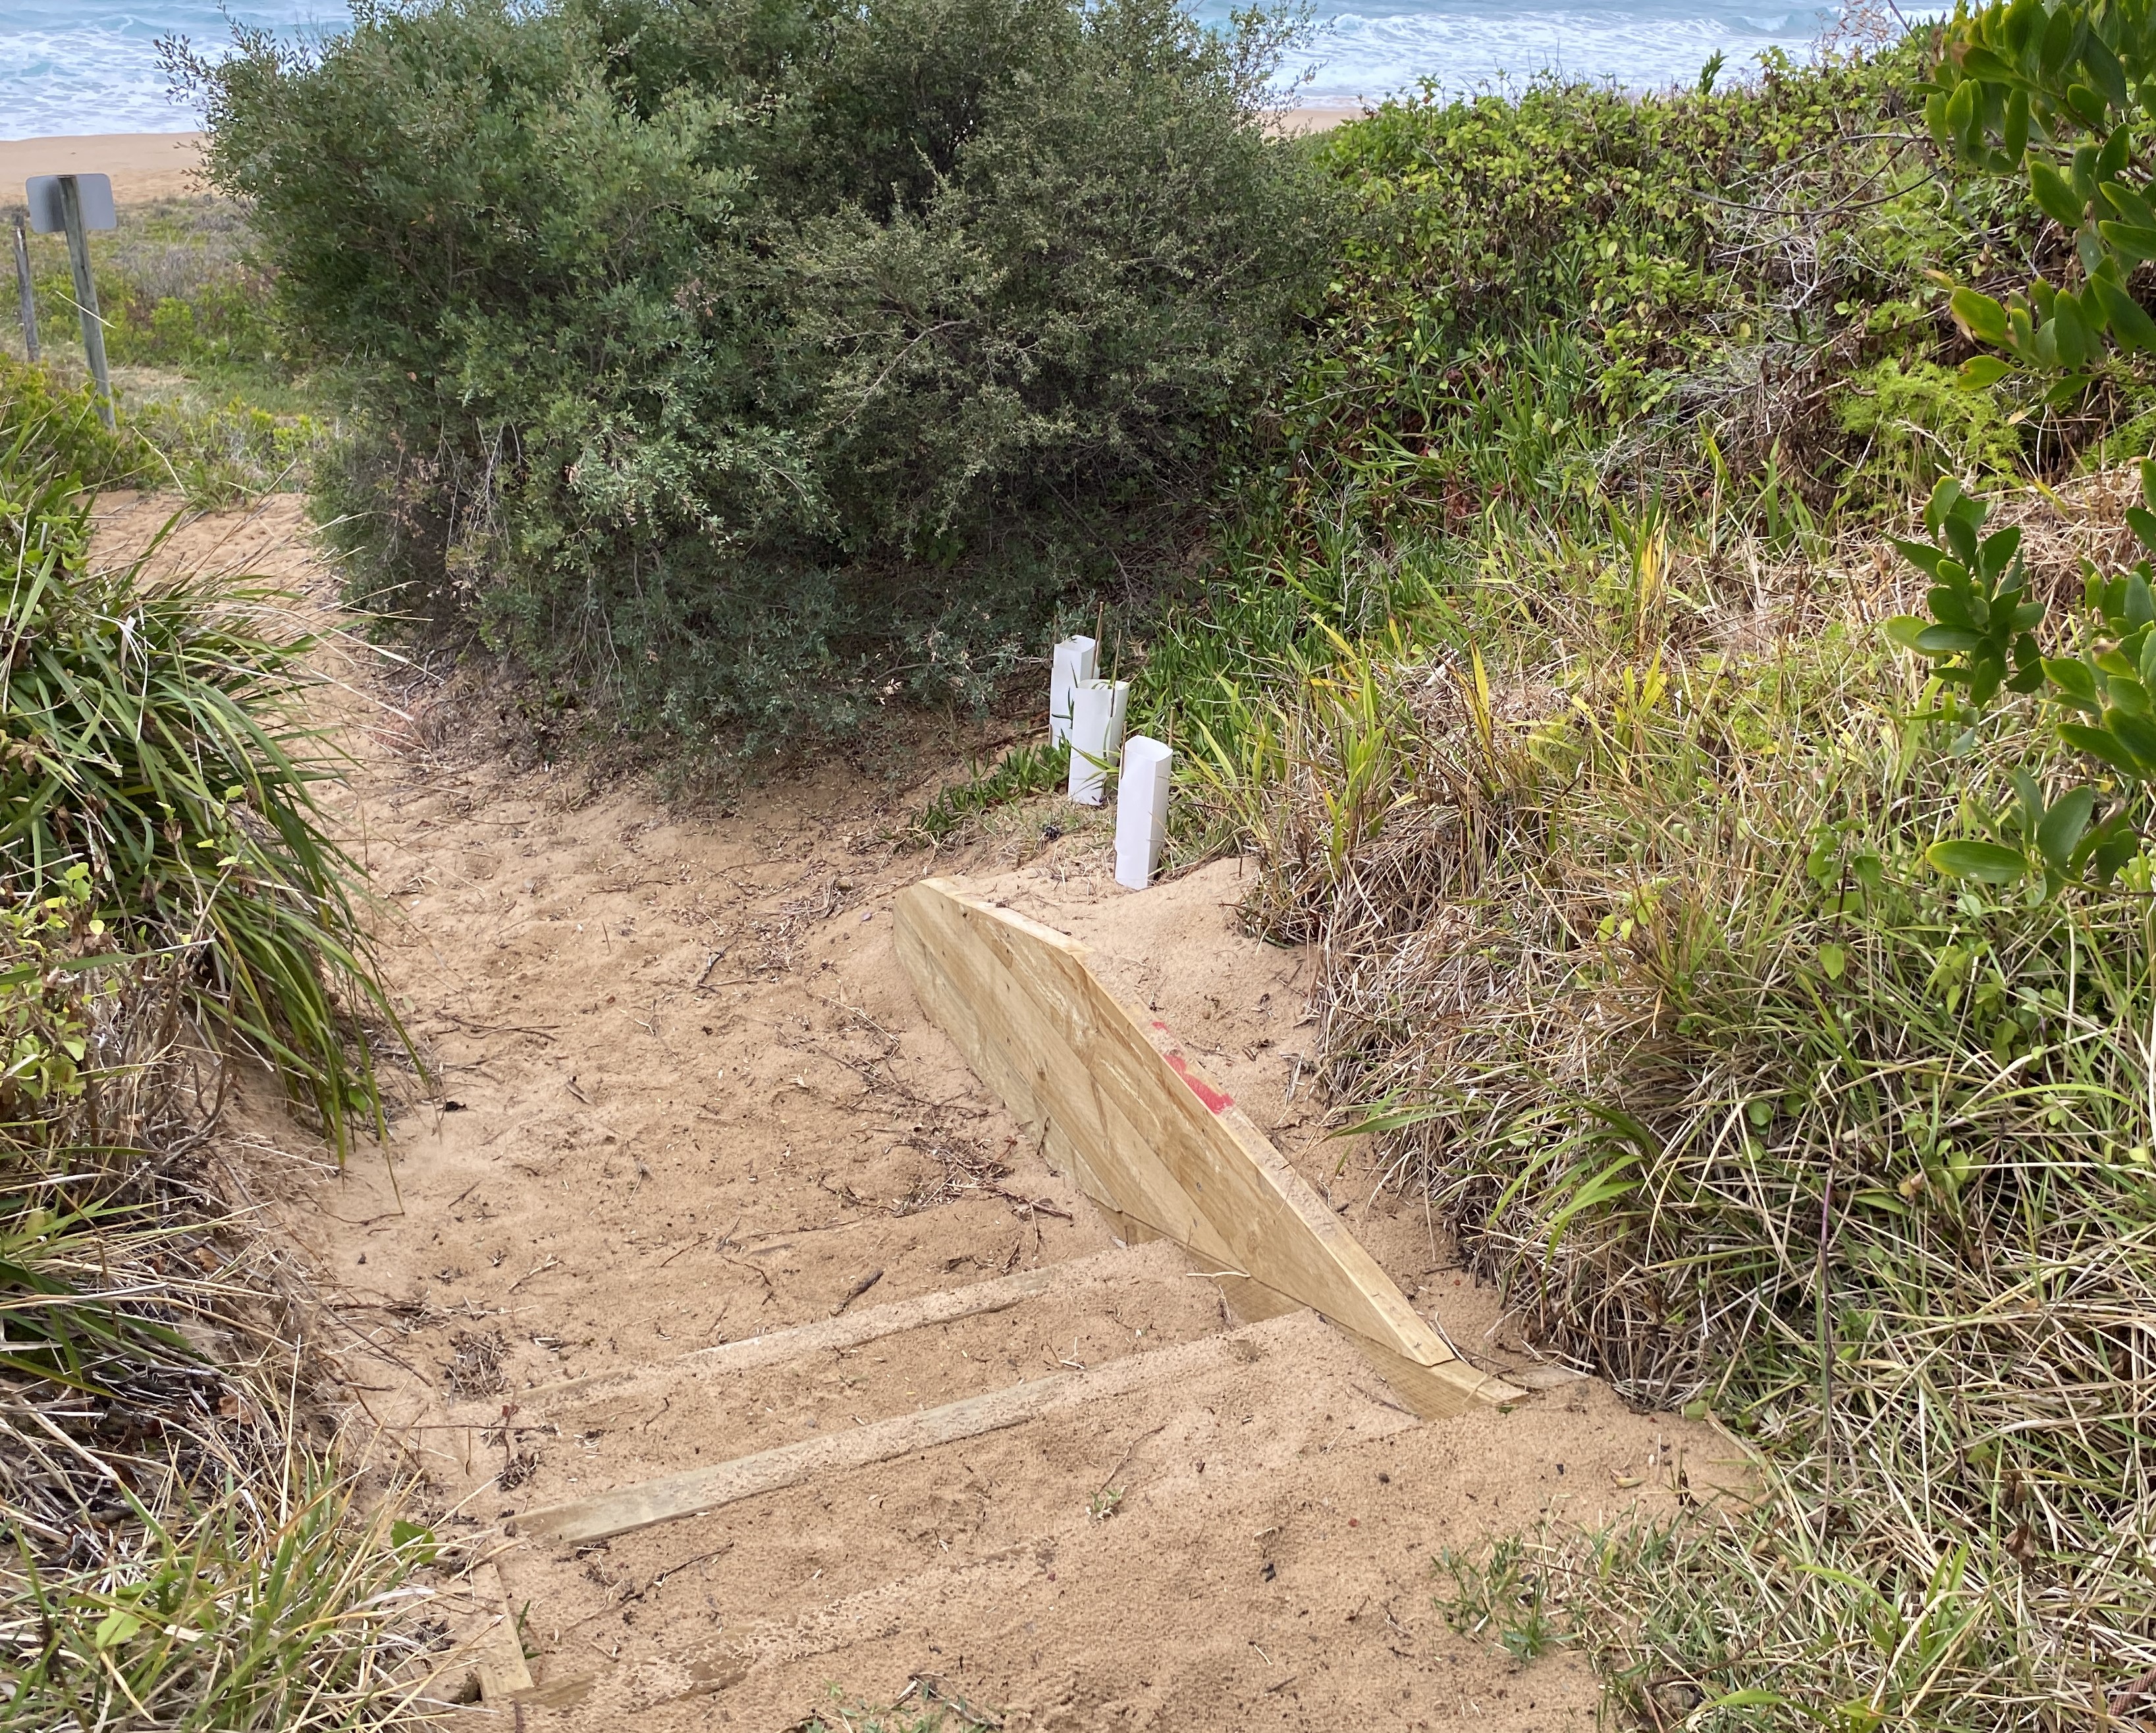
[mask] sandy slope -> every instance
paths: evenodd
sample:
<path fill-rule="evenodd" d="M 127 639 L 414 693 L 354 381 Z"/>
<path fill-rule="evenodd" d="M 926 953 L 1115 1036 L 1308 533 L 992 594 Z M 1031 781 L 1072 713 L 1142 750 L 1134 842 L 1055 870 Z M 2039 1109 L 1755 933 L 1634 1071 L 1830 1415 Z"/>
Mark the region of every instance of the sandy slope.
<path fill-rule="evenodd" d="M 1233 920 L 1239 866 L 1223 861 L 1135 897 L 1106 882 L 1101 830 L 1083 825 L 1037 853 L 1051 802 L 968 855 L 934 860 L 886 841 L 896 810 L 881 785 L 839 764 L 752 791 L 732 811 L 673 811 L 582 764 L 518 771 L 496 745 L 522 730 L 501 702 L 397 677 L 352 649 L 321 707 L 356 759 L 339 816 L 386 902 L 379 929 L 388 971 L 441 1084 L 409 1087 L 390 1142 L 286 1202 L 284 1224 L 372 1351 L 339 1391 L 353 1439 L 384 1442 L 426 1476 L 442 1527 L 482 1540 L 514 1530 L 516 1513 L 635 1478 L 844 1429 L 1065 1368 L 1204 1348 L 1229 1326 L 1214 1288 L 1165 1247 L 1121 1264 L 1108 1233 L 920 1013 L 892 955 L 891 897 L 924 871 L 971 872 L 1015 907 L 1090 941 L 1116 990 L 1167 1019 L 1336 1203 L 1409 1293 L 1479 1362 L 1522 1363 L 1420 1209 L 1378 1192 L 1362 1151 L 1327 1140 L 1307 1078 L 1306 957 L 1245 939 Z M 1233 1355 L 1121 1400 L 579 1549 L 511 1540 L 500 1561 L 543 1684 L 573 1683 L 526 1725 L 784 1728 L 835 1687 L 886 1700 L 923 1673 L 1024 1728 L 1586 1727 L 1594 1696 L 1583 1665 L 1562 1655 L 1521 1672 L 1446 1628 L 1432 1604 L 1432 1554 L 1563 1514 L 1612 1514 L 1722 1453 L 1704 1429 L 1633 1415 L 1592 1381 L 1548 1391 L 1510 1413 L 1416 1425 L 1344 1340 L 1306 1313 L 1237 1337 Z M 1108 1259 L 1115 1281 L 1024 1308 L 736 1376 L 680 1381 L 665 1363 L 705 1345 L 1079 1257 Z M 324 593 L 292 500 L 182 530 L 173 552 L 278 573 Z M 533 1384 L 634 1365 L 662 1368 L 621 1398 L 526 1406 Z M 157 507 L 116 501 L 108 545 L 143 534 Z"/>

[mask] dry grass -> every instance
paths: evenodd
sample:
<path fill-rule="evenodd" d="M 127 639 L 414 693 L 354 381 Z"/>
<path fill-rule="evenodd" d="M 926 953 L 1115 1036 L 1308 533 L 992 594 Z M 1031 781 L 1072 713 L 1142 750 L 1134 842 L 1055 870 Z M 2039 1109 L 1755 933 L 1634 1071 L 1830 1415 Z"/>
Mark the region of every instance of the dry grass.
<path fill-rule="evenodd" d="M 2156 1314 L 2155 917 L 2145 860 L 2112 890 L 2037 902 L 1941 880 L 1920 858 L 1932 841 L 1978 832 L 2007 799 L 2010 769 L 2071 770 L 2026 712 L 2009 708 L 1963 742 L 1932 721 L 1922 673 L 1887 647 L 1875 622 L 1902 607 L 1899 578 L 1865 541 L 1777 559 L 1751 543 L 1672 551 L 1657 532 L 1612 550 L 1517 549 L 1486 573 L 1475 644 L 1446 653 L 1353 654 L 1276 714 L 1271 777 L 1237 789 L 1270 867 L 1256 918 L 1321 944 L 1325 1053 L 1334 1098 L 1383 1134 L 1394 1180 L 1427 1190 L 1545 1354 L 1603 1373 L 1636 1401 L 1716 1415 L 1758 1462 L 1761 1502 L 1647 1532 L 1549 1542 L 1536 1586 L 1599 1651 L 1619 1703 L 1644 1726 L 2030 1726 L 2137 1712 L 2156 1673 L 2147 1320 Z M 2042 577 L 2115 545 L 2118 486 L 2099 477 L 2067 505 L 2017 501 Z"/>

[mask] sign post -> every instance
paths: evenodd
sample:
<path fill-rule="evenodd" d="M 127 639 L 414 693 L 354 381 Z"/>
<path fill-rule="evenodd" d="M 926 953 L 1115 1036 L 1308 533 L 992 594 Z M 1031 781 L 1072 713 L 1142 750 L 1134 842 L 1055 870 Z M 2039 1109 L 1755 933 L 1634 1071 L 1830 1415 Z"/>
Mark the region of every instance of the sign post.
<path fill-rule="evenodd" d="M 87 237 L 90 229 L 112 229 L 118 225 L 110 178 L 104 175 L 62 175 L 32 177 L 26 184 L 33 230 L 41 233 L 65 232 L 86 357 L 97 387 L 100 417 L 109 429 L 114 423 L 110 384 Z"/>
<path fill-rule="evenodd" d="M 13 225 L 13 254 L 18 290 L 20 312 L 28 360 L 34 366 L 40 358 L 33 278 L 30 267 L 24 219 L 18 216 Z"/>

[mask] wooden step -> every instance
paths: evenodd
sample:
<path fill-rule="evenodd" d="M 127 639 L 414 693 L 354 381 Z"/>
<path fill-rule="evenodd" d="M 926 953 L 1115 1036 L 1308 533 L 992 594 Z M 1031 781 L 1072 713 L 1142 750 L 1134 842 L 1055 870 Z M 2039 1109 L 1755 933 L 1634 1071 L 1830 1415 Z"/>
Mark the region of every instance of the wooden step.
<path fill-rule="evenodd" d="M 629 1726 L 666 1702 L 723 1699 L 736 1725 L 788 1725 L 829 1676 L 823 1662 L 900 1617 L 933 1621 L 937 1607 L 970 1597 L 976 1608 L 1038 1588 L 1043 1550 L 1123 1535 L 1122 1519 L 1110 1525 L 1088 1499 L 1111 1484 L 1132 1492 L 1133 1513 L 1156 1500 L 1196 1507 L 1236 1478 L 1291 1479 L 1304 1457 L 1365 1446 L 1422 1425 L 1357 1359 L 1353 1345 L 1306 1309 L 1245 1330 L 1212 1365 L 1129 1391 L 1111 1403 L 1050 1411 L 1027 1425 L 955 1445 L 934 1457 L 908 1456 L 779 1490 L 757 1506 L 737 1505 L 699 1520 L 694 1535 L 670 1538 L 664 1528 L 607 1542 L 606 1568 L 634 1583 L 680 1552 L 725 1549 L 708 1585 L 661 1607 L 637 1605 L 634 1630 L 607 1628 L 596 1647 L 628 1646 L 613 1667 L 591 1668 L 591 1649 L 575 1636 L 534 1664 L 543 1682 L 516 1700 L 562 1716 L 536 1723 L 566 1733 Z M 958 1475 L 997 1485 L 993 1516 L 983 1502 L 979 1525 L 904 1550 L 910 1521 L 901 1501 L 894 1520 L 883 1501 L 901 1485 L 927 1486 Z M 866 1551 L 906 1562 L 850 1576 L 820 1600 L 795 1541 L 803 1528 L 819 1528 L 854 1557 Z M 742 1571 L 764 1580 L 791 1575 L 794 1592 L 750 1601 L 722 1584 Z M 708 1607 L 725 1633 L 715 1638 L 703 1616 Z M 801 1569 L 778 1568 L 791 1556 Z"/>
<path fill-rule="evenodd" d="M 803 1359 L 817 1353 L 852 1349 L 888 1336 L 1009 1309 L 1034 1298 L 1073 1295 L 1112 1283 L 1196 1278 L 1187 1257 L 1170 1242 L 1157 1242 L 1022 1271 L 957 1289 L 937 1291 L 749 1336 L 660 1362 L 615 1368 L 531 1387 L 514 1396 L 520 1427 L 542 1421 L 551 1414 L 598 1401 L 619 1404 L 691 1381 Z M 487 1427 L 501 1424 L 501 1402 L 495 1401 L 459 1405 L 448 1416 L 450 1424 Z"/>
<path fill-rule="evenodd" d="M 637 1484 L 574 1501 L 527 1511 L 515 1520 L 517 1535 L 569 1544 L 603 1540 L 657 1524 L 704 1514 L 742 1499 L 1031 1422 L 1052 1412 L 1117 1397 L 1146 1386 L 1194 1377 L 1248 1362 L 1254 1336 L 1277 1327 L 1276 1320 L 1173 1346 L 1133 1354 L 1086 1371 L 1051 1375 L 936 1407 Z"/>

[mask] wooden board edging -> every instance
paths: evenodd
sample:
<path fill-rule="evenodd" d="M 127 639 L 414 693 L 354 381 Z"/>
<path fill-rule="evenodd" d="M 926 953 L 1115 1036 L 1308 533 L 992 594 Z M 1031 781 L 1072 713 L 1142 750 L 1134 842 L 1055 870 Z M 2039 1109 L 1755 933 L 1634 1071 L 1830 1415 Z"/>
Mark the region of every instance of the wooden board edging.
<path fill-rule="evenodd" d="M 1082 944 L 1014 912 L 969 895 L 951 880 L 923 879 L 896 899 L 896 949 L 920 1000 L 982 1078 L 1132 1239 L 1168 1237 L 1222 1278 L 1231 1304 L 1248 1319 L 1308 1306 L 1349 1334 L 1416 1412 L 1430 1418 L 1522 1398 L 1526 1392 L 1460 1360 L 1250 1118 L 1194 1067 L 1163 1022 L 1132 1013 L 1099 983 Z"/>
<path fill-rule="evenodd" d="M 1084 1370 L 1055 1372 L 939 1406 L 803 1440 L 554 1505 L 530 1509 L 515 1520 L 515 1533 L 563 1544 L 583 1544 L 709 1511 L 829 1473 L 850 1471 L 1027 1423 L 1045 1415 L 1127 1395 L 1151 1385 L 1247 1365 L 1243 1350 L 1260 1326 L 1170 1346 L 1134 1352 Z"/>

